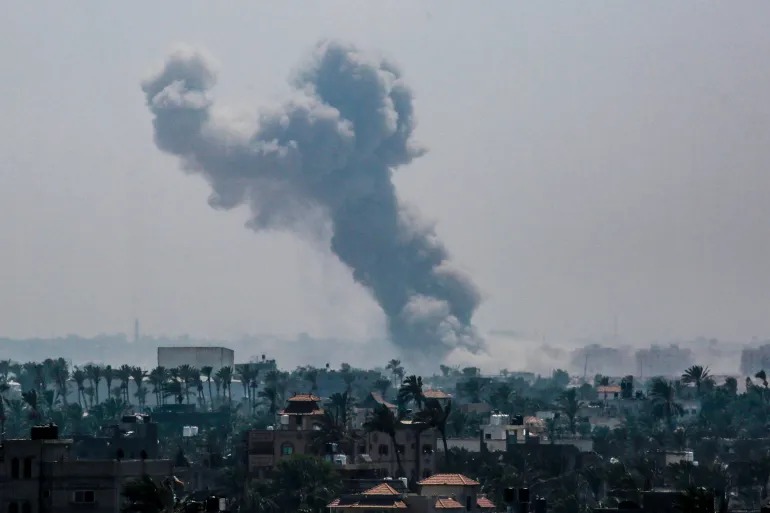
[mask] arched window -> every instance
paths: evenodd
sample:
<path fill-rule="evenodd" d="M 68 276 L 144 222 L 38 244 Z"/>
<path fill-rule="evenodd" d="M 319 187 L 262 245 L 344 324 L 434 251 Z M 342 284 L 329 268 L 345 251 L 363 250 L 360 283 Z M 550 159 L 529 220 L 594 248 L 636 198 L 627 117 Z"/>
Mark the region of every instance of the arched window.
<path fill-rule="evenodd" d="M 20 475 L 20 463 L 18 458 L 13 458 L 11 461 L 11 479 L 19 479 Z"/>
<path fill-rule="evenodd" d="M 288 442 L 284 442 L 281 446 L 281 455 L 284 456 L 289 456 L 293 454 L 294 452 L 294 448 L 292 443 Z"/>
<path fill-rule="evenodd" d="M 28 457 L 24 459 L 23 474 L 23 478 L 26 479 L 31 479 L 32 477 L 32 457 Z"/>
<path fill-rule="evenodd" d="M 19 511 L 18 504 L 15 502 L 10 502 L 7 509 L 8 513 L 19 513 L 18 509 Z"/>

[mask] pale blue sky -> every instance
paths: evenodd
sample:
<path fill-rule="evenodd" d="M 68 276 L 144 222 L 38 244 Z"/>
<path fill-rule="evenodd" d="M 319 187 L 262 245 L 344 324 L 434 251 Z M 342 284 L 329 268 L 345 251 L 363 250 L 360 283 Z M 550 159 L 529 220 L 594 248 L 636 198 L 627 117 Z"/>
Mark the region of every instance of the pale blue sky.
<path fill-rule="evenodd" d="M 475 320 L 481 330 L 511 328 L 553 341 L 608 333 L 617 314 L 624 339 L 635 342 L 703 334 L 736 340 L 770 335 L 770 208 L 767 170 L 770 151 L 770 37 L 767 33 L 769 3 L 643 2 L 305 2 L 301 3 L 101 2 L 36 3 L 3 1 L 0 22 L 0 155 L 0 241 L 0 334 L 14 336 L 130 331 L 137 315 L 146 332 L 231 337 L 244 333 L 305 333 L 344 337 L 381 336 L 384 322 L 374 303 L 332 257 L 287 233 L 254 233 L 242 227 L 247 213 L 212 211 L 207 204 L 208 186 L 180 171 L 175 160 L 157 151 L 139 83 L 177 41 L 206 49 L 220 65 L 217 105 L 247 116 L 281 101 L 288 90 L 286 79 L 320 38 L 338 38 L 398 62 L 417 99 L 418 139 L 431 151 L 396 176 L 400 194 L 434 222 L 458 264 L 475 278 L 486 298 Z"/>

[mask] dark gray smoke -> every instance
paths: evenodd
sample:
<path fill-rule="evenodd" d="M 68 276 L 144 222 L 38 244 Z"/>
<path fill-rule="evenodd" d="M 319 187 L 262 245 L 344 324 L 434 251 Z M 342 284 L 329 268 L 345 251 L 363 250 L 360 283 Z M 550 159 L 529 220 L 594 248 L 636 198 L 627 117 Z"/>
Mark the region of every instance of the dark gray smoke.
<path fill-rule="evenodd" d="M 297 93 L 294 99 L 280 108 L 260 116 L 257 128 L 245 136 L 234 124 L 213 117 L 211 93 L 216 77 L 206 57 L 191 49 L 176 50 L 167 59 L 162 70 L 141 84 L 154 119 L 155 141 L 159 149 L 180 157 L 186 170 L 202 175 L 213 189 L 209 202 L 215 208 L 229 209 L 247 203 L 253 215 L 247 224 L 251 229 L 277 228 L 319 234 L 330 232 L 330 249 L 351 269 L 355 280 L 369 289 L 385 313 L 392 341 L 408 353 L 442 355 L 459 346 L 476 351 L 482 344 L 470 322 L 480 297 L 471 281 L 448 264 L 448 254 L 432 228 L 421 223 L 400 204 L 391 178 L 394 169 L 409 163 L 423 152 L 411 139 L 415 124 L 411 93 L 402 80 L 399 71 L 389 63 L 368 58 L 350 46 L 326 41 L 318 46 L 310 63 L 291 81 Z"/>

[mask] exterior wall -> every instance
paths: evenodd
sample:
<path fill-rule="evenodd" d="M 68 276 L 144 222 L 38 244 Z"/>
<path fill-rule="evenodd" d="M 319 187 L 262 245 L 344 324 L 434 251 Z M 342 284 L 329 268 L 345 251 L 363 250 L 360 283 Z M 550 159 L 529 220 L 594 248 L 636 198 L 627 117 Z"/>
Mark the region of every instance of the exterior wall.
<path fill-rule="evenodd" d="M 204 366 L 212 366 L 215 372 L 221 368 L 227 366 L 234 367 L 234 351 L 230 349 L 221 347 L 158 347 L 157 353 L 158 357 L 158 365 L 168 368 L 172 368 L 187 364 L 199 369 Z"/>
<path fill-rule="evenodd" d="M 29 504 L 29 513 L 38 513 L 42 505 L 46 513 L 67 513 L 82 508 L 99 513 L 118 513 L 120 509 L 120 493 L 124 482 L 146 473 L 153 477 L 164 478 L 172 475 L 172 462 L 168 460 L 70 460 L 71 440 L 10 440 L 5 442 L 0 449 L 0 511 L 6 512 L 11 502 L 18 503 L 20 513 L 24 504 Z M 82 504 L 73 504 L 77 491 L 93 493 L 94 503 Z M 19 473 L 17 478 L 13 472 L 14 460 L 19 461 Z M 25 472 L 25 460 L 30 460 L 29 473 Z"/>
<path fill-rule="evenodd" d="M 246 442 L 247 448 L 246 463 L 250 474 L 257 477 L 262 477 L 282 459 L 287 458 L 292 454 L 309 454 L 311 447 L 313 430 L 253 430 L 248 433 Z M 361 433 L 362 439 L 357 442 L 352 455 L 348 455 L 348 465 L 342 467 L 351 470 L 369 468 L 385 469 L 390 476 L 396 477 L 397 463 L 394 448 L 389 436 L 384 433 Z M 400 456 L 402 467 L 410 481 L 417 480 L 434 473 L 436 465 L 435 451 L 441 444 L 434 429 L 427 430 L 421 433 L 420 441 L 419 479 L 416 476 L 417 466 L 415 459 L 415 436 L 411 430 L 402 429 L 396 433 L 396 443 L 403 448 Z M 368 453 L 372 463 L 360 464 L 357 458 Z"/>

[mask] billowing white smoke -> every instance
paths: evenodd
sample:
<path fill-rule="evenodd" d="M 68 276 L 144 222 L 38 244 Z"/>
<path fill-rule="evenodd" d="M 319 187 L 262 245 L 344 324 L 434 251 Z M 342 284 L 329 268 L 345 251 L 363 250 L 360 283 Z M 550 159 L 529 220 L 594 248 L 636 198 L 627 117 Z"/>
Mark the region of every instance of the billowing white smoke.
<path fill-rule="evenodd" d="M 213 120 L 210 91 L 217 78 L 204 54 L 190 49 L 177 50 L 168 57 L 162 69 L 141 84 L 154 119 L 155 141 L 159 149 L 178 156 L 187 170 L 204 176 L 212 188 L 210 203 L 215 208 L 229 209 L 247 203 L 253 213 L 247 225 L 253 229 L 275 228 L 298 232 L 318 231 L 319 214 L 331 230 L 330 248 L 352 271 L 355 280 L 369 289 L 386 315 L 392 341 L 408 355 L 441 357 L 454 348 L 479 349 L 482 344 L 470 322 L 480 295 L 470 280 L 449 265 L 447 251 L 431 227 L 421 223 L 399 203 L 391 178 L 394 169 L 409 163 L 423 152 L 410 140 L 415 125 L 411 93 L 392 64 L 369 58 L 350 46 L 332 42 L 319 43 L 309 65 L 292 81 L 297 93 L 292 101 L 260 117 L 257 130 L 247 136 L 223 120 Z"/>

